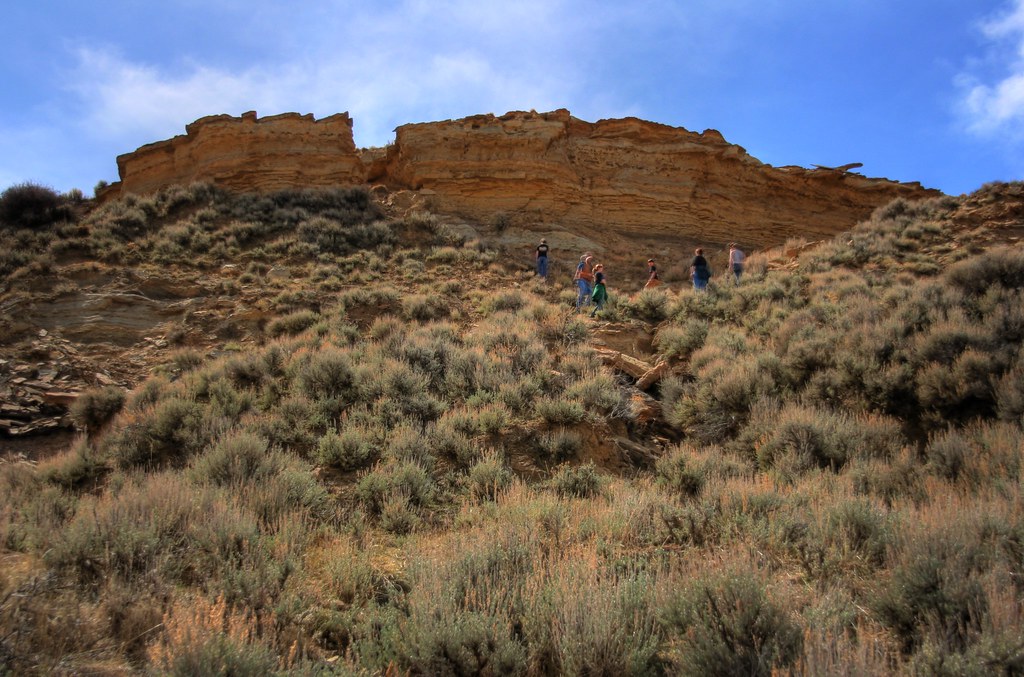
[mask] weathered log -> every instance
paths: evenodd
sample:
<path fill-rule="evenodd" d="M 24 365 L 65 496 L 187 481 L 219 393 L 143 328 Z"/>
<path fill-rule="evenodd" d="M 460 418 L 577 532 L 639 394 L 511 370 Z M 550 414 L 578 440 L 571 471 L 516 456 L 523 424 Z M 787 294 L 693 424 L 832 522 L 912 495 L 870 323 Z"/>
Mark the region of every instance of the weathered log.
<path fill-rule="evenodd" d="M 636 386 L 637 388 L 645 391 L 661 378 L 668 369 L 668 365 L 666 361 L 661 361 L 638 379 Z"/>
<path fill-rule="evenodd" d="M 637 379 L 641 378 L 654 367 L 653 366 L 638 359 L 617 351 L 605 349 L 598 349 L 597 351 L 606 365 L 630 375 Z"/>

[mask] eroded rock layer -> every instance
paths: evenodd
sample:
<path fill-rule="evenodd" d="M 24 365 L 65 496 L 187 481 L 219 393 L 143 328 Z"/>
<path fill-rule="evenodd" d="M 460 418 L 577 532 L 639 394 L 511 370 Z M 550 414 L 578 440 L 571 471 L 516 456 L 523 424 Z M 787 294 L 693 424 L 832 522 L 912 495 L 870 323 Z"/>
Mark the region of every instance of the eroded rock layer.
<path fill-rule="evenodd" d="M 776 243 L 793 236 L 825 237 L 846 229 L 898 195 L 914 199 L 940 194 L 916 184 L 869 178 L 842 168 L 775 167 L 764 164 L 714 130 L 698 133 L 632 118 L 584 122 L 559 109 L 549 113 L 520 112 L 400 126 L 385 154 L 356 151 L 350 117 L 344 113 L 320 120 L 292 113 L 260 119 L 254 114 L 206 117 L 188 126 L 186 135 L 150 145 L 118 158 L 121 183 L 115 184 L 117 194 L 150 192 L 170 184 L 204 180 L 238 191 L 266 191 L 292 187 L 381 184 L 392 190 L 417 190 L 435 212 L 486 222 L 502 212 L 516 225 L 611 229 L 627 234 L 691 236 L 707 241 L 741 240 L 756 245 Z"/>
<path fill-rule="evenodd" d="M 313 116 L 290 113 L 257 119 L 255 111 L 236 117 L 221 115 L 204 117 L 186 127 L 186 135 L 147 145 L 117 158 L 120 181 L 119 194 L 152 192 L 169 185 L 208 181 L 230 190 L 242 192 L 264 192 L 296 187 L 357 184 L 364 182 L 365 172 L 354 146 L 351 117 L 344 113 L 317 120 Z"/>

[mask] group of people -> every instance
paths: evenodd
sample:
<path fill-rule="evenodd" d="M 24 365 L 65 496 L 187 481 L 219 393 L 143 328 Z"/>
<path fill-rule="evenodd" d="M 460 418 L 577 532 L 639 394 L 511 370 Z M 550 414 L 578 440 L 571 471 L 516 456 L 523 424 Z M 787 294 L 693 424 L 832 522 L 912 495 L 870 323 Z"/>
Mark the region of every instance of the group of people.
<path fill-rule="evenodd" d="M 592 303 L 594 306 L 589 317 L 595 317 L 597 312 L 601 311 L 608 298 L 604 269 L 604 264 L 596 263 L 592 254 L 586 253 L 581 256 L 573 277 L 577 285 L 578 292 L 576 302 L 576 308 L 577 312 L 587 305 Z"/>
<path fill-rule="evenodd" d="M 593 304 L 592 317 L 603 308 L 608 298 L 603 264 L 596 263 L 592 254 L 588 252 L 581 256 L 573 277 L 578 289 L 576 304 L 577 312 L 585 306 Z M 711 277 L 711 270 L 702 248 L 696 248 L 689 272 L 695 290 L 705 290 Z M 734 243 L 729 243 L 728 269 L 737 284 L 743 272 L 745 261 L 745 253 Z M 536 274 L 546 280 L 548 275 L 548 258 L 550 250 L 546 238 L 542 238 L 536 249 Z M 650 257 L 647 261 L 648 267 L 648 276 L 644 288 L 652 288 L 661 284 L 655 260 Z"/>

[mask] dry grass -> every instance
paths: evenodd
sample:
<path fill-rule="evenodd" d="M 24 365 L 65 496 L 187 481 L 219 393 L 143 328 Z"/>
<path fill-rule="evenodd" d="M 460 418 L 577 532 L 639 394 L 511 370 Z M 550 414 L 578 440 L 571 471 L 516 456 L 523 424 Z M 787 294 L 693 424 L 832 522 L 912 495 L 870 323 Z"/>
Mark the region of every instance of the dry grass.
<path fill-rule="evenodd" d="M 630 384 L 602 365 L 590 348 L 592 325 L 566 312 L 570 296 L 512 271 L 484 245 L 465 246 L 427 216 L 386 224 L 358 195 L 344 192 L 221 199 L 211 188 L 192 187 L 108 206 L 88 217 L 96 239 L 75 245 L 121 263 L 245 254 L 246 275 L 263 280 L 277 259 L 332 285 L 331 300 L 278 288 L 261 346 L 218 359 L 181 352 L 173 374 L 155 377 L 127 395 L 92 392 L 78 414 L 91 436 L 44 464 L 0 464 L 0 669 L 22 674 L 128 669 L 190 675 L 216 664 L 235 674 L 331 671 L 347 674 L 978 674 L 1020 671 L 1024 589 L 1015 576 L 1024 562 L 1022 320 L 1018 248 L 936 269 L 957 203 L 891 204 L 845 237 L 803 252 L 789 271 L 769 270 L 769 255 L 753 256 L 739 285 L 713 283 L 706 293 L 641 294 L 611 310 L 650 333 L 671 374 L 654 388 L 663 414 L 648 424 L 629 414 Z M 629 469 L 610 440 L 617 437 L 642 445 L 658 458 Z M 470 272 L 438 290 L 418 286 L 425 274 L 440 278 Z"/>

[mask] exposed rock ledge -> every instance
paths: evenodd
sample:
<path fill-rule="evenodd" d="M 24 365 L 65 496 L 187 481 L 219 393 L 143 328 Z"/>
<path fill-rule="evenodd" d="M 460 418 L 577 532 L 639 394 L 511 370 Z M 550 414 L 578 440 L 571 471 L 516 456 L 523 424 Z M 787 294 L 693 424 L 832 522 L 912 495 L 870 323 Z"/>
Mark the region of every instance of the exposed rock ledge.
<path fill-rule="evenodd" d="M 185 135 L 141 147 L 117 158 L 120 178 L 102 197 L 151 192 L 170 184 L 209 181 L 234 191 L 269 191 L 286 188 L 366 184 L 419 192 L 434 212 L 485 221 L 502 212 L 518 225 L 555 225 L 572 228 L 593 226 L 646 236 L 691 234 L 705 241 L 742 240 L 751 245 L 777 244 L 792 236 L 825 237 L 847 229 L 896 196 L 914 199 L 941 194 L 920 185 L 866 177 L 850 171 L 857 163 L 835 168 L 775 167 L 762 163 L 712 129 L 701 133 L 632 118 L 584 122 L 559 109 L 550 113 L 520 112 L 399 126 L 394 143 L 385 149 L 358 151 L 354 145 L 351 119 L 346 112 L 317 120 L 313 116 L 290 113 L 258 119 L 255 112 L 205 117 L 187 126 Z"/>

